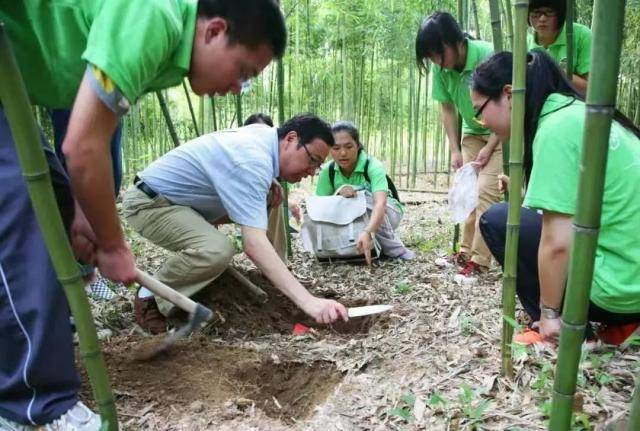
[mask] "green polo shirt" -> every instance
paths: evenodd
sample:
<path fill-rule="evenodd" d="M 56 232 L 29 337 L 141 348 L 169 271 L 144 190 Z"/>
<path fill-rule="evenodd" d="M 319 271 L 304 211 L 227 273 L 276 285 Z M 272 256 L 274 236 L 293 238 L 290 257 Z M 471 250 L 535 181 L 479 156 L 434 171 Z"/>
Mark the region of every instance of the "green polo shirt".
<path fill-rule="evenodd" d="M 591 30 L 588 27 L 574 22 L 573 27 L 573 60 L 574 70 L 576 74 L 583 75 L 589 73 L 590 69 L 591 42 L 592 38 Z M 538 44 L 534 33 L 530 31 L 527 37 L 527 45 L 529 50 L 536 49 L 543 49 L 564 69 L 566 69 L 567 55 L 566 24 L 565 24 L 555 41 L 546 48 Z"/>
<path fill-rule="evenodd" d="M 316 188 L 316 195 L 323 196 L 328 196 L 333 195 L 342 185 L 360 186 L 372 193 L 383 191 L 387 193 L 388 199 L 400 212 L 404 213 L 404 207 L 397 200 L 392 197 L 388 187 L 386 170 L 384 166 L 380 161 L 361 150 L 358 157 L 354 171 L 348 177 L 343 174 L 340 167 L 336 162 L 335 167 L 334 187 L 332 187 L 329 174 L 329 166 L 331 162 L 326 164 L 320 172 Z M 369 158 L 368 175 L 371 182 L 367 182 L 365 178 L 364 171 L 367 158 Z"/>
<path fill-rule="evenodd" d="M 106 73 L 130 102 L 134 102 L 145 92 L 178 85 L 189 70 L 196 20 L 197 0 L 30 0 L 26 1 L 5 1 L 0 9 L 0 21 L 4 21 L 30 96 L 33 103 L 52 108 L 71 108 L 88 61 Z"/>
<path fill-rule="evenodd" d="M 637 195 L 640 185 L 640 139 L 614 121 L 611 129 L 601 220 L 601 227 L 597 243 L 593 282 L 591 292 L 591 300 L 602 309 L 617 313 L 640 313 L 640 244 L 637 233 L 640 222 L 640 200 Z M 567 107 L 561 108 L 571 102 L 572 98 L 558 94 L 552 94 L 547 99 L 542 110 L 533 145 L 533 168 L 524 203 L 528 207 L 572 215 L 576 212 L 577 194 L 585 119 L 585 105 L 577 100 Z"/>
<path fill-rule="evenodd" d="M 491 131 L 481 126 L 473 119 L 475 112 L 472 104 L 470 94 L 470 77 L 477 66 L 490 56 L 493 52 L 493 45 L 487 42 L 467 39 L 467 57 L 465 66 L 462 72 L 458 72 L 454 70 L 444 69 L 433 63 L 432 72 L 432 98 L 438 102 L 449 103 L 453 103 L 456 107 L 462 118 L 463 122 L 462 126 L 464 135 L 489 135 Z"/>

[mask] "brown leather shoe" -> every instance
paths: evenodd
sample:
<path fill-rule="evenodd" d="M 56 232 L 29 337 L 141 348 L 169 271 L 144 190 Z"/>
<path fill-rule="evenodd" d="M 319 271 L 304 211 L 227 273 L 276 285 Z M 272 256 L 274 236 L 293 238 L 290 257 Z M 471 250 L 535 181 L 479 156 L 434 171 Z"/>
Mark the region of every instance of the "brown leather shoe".
<path fill-rule="evenodd" d="M 165 316 L 161 314 L 158 308 L 154 297 L 152 296 L 145 298 L 139 298 L 137 292 L 134 302 L 135 318 L 137 323 L 142 329 L 151 333 L 152 334 L 159 334 L 167 331 L 167 324 Z"/>

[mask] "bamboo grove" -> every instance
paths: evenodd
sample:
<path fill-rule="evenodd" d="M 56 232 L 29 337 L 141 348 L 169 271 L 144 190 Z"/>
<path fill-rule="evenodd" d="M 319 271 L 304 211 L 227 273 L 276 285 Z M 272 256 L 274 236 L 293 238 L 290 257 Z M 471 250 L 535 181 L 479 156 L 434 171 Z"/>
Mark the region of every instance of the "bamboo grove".
<path fill-rule="evenodd" d="M 129 179 L 141 168 L 176 145 L 200 134 L 239 125 L 248 114 L 265 111 L 279 122 L 299 112 L 313 112 L 331 121 L 346 119 L 356 122 L 369 152 L 387 163 L 391 175 L 400 187 L 416 188 L 418 176 L 427 174 L 427 188 L 445 187 L 449 174 L 449 162 L 445 134 L 440 121 L 438 107 L 430 98 L 430 75 L 422 76 L 416 67 L 413 48 L 415 32 L 420 22 L 428 13 L 440 9 L 455 12 L 463 28 L 474 37 L 494 41 L 495 50 L 520 48 L 524 45 L 527 0 L 391 0 L 385 3 L 366 0 L 282 0 L 290 37 L 287 53 L 283 61 L 272 64 L 254 81 L 250 90 L 241 96 L 205 98 L 193 95 L 186 85 L 143 97 L 124 120 L 124 137 L 123 154 L 125 177 Z M 640 0 L 627 0 L 626 10 L 621 5 L 625 25 L 620 58 L 620 71 L 602 91 L 611 97 L 595 100 L 600 94 L 589 88 L 588 99 L 604 105 L 616 99 L 618 108 L 636 123 L 640 123 L 640 24 Z M 584 313 L 579 310 L 566 316 L 566 326 L 580 329 L 562 334 L 551 429 L 568 429 L 575 387 L 576 371 Z M 522 149 L 518 147 L 511 157 L 511 195 L 514 199 L 508 224 L 513 242 L 506 248 L 517 249 L 518 220 L 520 203 Z M 608 21 L 597 15 L 601 22 L 592 23 L 594 0 L 575 0 L 571 15 L 575 21 L 589 26 Z M 505 272 L 505 315 L 512 317 L 514 304 L 515 266 L 512 256 Z M 503 330 L 503 374 L 512 375 L 509 341 L 513 330 L 506 324 Z M 102 386 L 103 403 L 111 403 L 107 382 L 99 380 L 98 387 Z M 524 76 L 515 74 L 519 79 L 519 87 L 514 81 L 514 93 L 524 89 Z M 601 54 L 618 54 L 605 44 Z M 585 225 L 597 227 L 597 221 L 588 216 Z M 595 0 L 596 5 L 604 11 L 606 0 Z M 613 71 L 613 57 L 602 62 Z M 640 406 L 640 395 L 636 389 L 635 404 Z M 589 247 L 585 246 L 583 259 L 588 260 Z M 638 406 L 632 420 L 639 423 Z M 46 115 L 38 115 L 40 122 L 44 124 Z M 568 295 L 573 294 L 570 277 Z M 584 279 L 575 284 L 590 285 Z M 165 121 L 169 111 L 173 121 Z M 601 168 L 593 164 L 594 173 Z M 520 127 L 512 136 L 522 133 Z M 595 72 L 592 79 L 600 82 Z M 572 272 L 573 279 L 581 276 Z M 590 184 L 580 186 L 594 189 Z"/>

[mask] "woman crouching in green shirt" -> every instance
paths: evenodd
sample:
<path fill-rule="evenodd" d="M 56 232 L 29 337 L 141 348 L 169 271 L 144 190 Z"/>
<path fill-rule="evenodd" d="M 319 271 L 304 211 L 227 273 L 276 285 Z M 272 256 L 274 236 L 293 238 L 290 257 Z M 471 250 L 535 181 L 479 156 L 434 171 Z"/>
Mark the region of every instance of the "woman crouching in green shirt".
<path fill-rule="evenodd" d="M 331 149 L 333 161 L 325 165 L 320 173 L 316 189 L 316 195 L 323 196 L 338 194 L 347 198 L 355 197 L 358 190 L 366 190 L 367 207 L 370 214 L 369 224 L 359 236 L 357 243 L 358 249 L 365 254 L 367 264 L 371 266 L 371 257 L 369 252 L 374 234 L 381 247 L 383 254 L 389 257 L 411 260 L 414 256 L 414 252 L 406 248 L 395 231 L 399 225 L 404 213 L 404 209 L 401 203 L 391 196 L 386 171 L 382 163 L 366 153 L 359 139 L 358 129 L 350 122 L 341 121 L 334 124 L 332 128 L 335 144 Z"/>
<path fill-rule="evenodd" d="M 516 336 L 514 341 L 526 344 L 543 340 L 556 341 L 560 331 L 560 311 L 562 306 L 571 250 L 573 216 L 576 212 L 578 184 L 585 122 L 585 105 L 582 98 L 553 60 L 545 52 L 533 50 L 528 56 L 525 110 L 525 137 L 524 168 L 528 184 L 522 213 L 518 254 L 517 295 L 540 333 L 529 331 Z M 588 314 L 589 321 L 605 324 L 598 333 L 603 341 L 618 345 L 626 337 L 612 337 L 615 333 L 629 335 L 640 321 L 640 243 L 637 239 L 637 229 L 640 224 L 640 200 L 636 197 L 640 186 L 640 130 L 616 110 L 611 130 L 602 206 L 601 227 L 598 238 Z M 477 68 L 471 82 L 473 106 L 482 107 L 481 119 L 501 140 L 509 140 L 512 86 L 512 53 L 498 53 Z M 496 204 L 483 215 L 480 222 L 481 230 L 487 244 L 498 261 L 503 263 L 507 212 L 505 204 Z"/>
<path fill-rule="evenodd" d="M 567 39 L 566 35 L 567 25 L 565 21 L 567 0 L 530 0 L 528 9 L 529 23 L 533 31 L 527 35 L 527 46 L 529 50 L 536 49 L 543 49 L 566 71 L 567 57 Z M 586 26 L 576 23 L 571 23 L 573 32 L 573 56 L 573 70 L 572 83 L 581 94 L 586 94 L 588 76 L 590 69 L 591 42 L 592 38 L 591 30 Z"/>

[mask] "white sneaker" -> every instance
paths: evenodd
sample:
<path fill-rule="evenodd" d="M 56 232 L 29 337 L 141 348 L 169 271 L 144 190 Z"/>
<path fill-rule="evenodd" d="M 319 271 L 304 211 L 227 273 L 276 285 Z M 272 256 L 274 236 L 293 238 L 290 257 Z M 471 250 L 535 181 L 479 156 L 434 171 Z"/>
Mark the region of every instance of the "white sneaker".
<path fill-rule="evenodd" d="M 81 402 L 80 401 L 59 418 L 48 424 L 34 427 L 35 426 L 22 425 L 12 421 L 0 417 L 0 431 L 99 431 L 101 427 L 101 420 L 99 416 L 91 411 L 88 407 Z"/>
<path fill-rule="evenodd" d="M 28 426 L 22 425 L 4 418 L 0 416 L 0 431 L 28 431 L 33 429 L 34 428 Z"/>
<path fill-rule="evenodd" d="M 58 419 L 44 426 L 42 431 L 99 431 L 101 427 L 101 421 L 100 416 L 93 412 L 85 405 L 79 401 L 79 402 Z"/>

